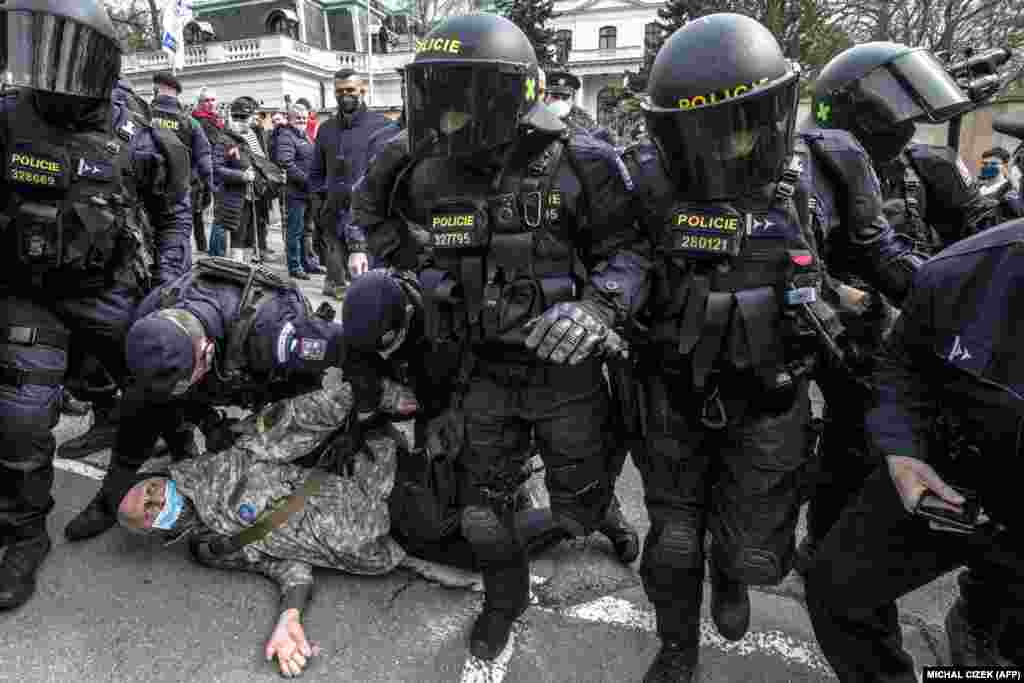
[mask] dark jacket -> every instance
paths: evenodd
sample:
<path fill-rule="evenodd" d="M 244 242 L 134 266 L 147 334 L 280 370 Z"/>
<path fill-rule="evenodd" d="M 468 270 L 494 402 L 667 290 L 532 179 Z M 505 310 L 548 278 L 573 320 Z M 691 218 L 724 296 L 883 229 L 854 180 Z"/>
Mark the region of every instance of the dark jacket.
<path fill-rule="evenodd" d="M 311 189 L 310 182 L 310 173 L 313 162 L 313 146 L 309 141 L 305 133 L 289 126 L 280 131 L 277 146 L 277 158 L 273 160 L 287 172 L 287 196 L 291 199 L 304 199 L 308 197 Z"/>
<path fill-rule="evenodd" d="M 309 183 L 309 191 L 325 195 L 327 212 L 333 211 L 337 235 L 348 242 L 346 231 L 351 222 L 350 202 L 353 185 L 365 174 L 380 132 L 391 129 L 397 134 L 398 130 L 388 118 L 380 114 L 363 109 L 348 117 L 336 116 L 322 123 L 317 134 Z M 365 239 L 358 238 L 356 242 L 365 243 Z"/>
<path fill-rule="evenodd" d="M 249 184 L 244 178 L 244 172 L 252 167 L 252 153 L 245 138 L 226 129 L 221 132 L 217 143 L 214 147 L 214 160 L 220 171 L 214 222 L 233 232 L 241 227 L 243 231 L 252 219 L 252 202 L 246 201 Z"/>
<path fill-rule="evenodd" d="M 220 190 L 221 174 L 223 163 L 223 158 L 218 160 L 215 153 L 217 144 L 219 142 L 224 129 L 219 127 L 210 119 L 197 117 L 193 113 L 192 118 L 202 130 L 208 140 L 211 154 L 210 159 L 212 178 L 212 189 L 215 193 Z"/>
<path fill-rule="evenodd" d="M 164 112 L 181 123 L 187 130 L 177 131 L 182 142 L 190 148 L 193 179 L 198 181 L 208 191 L 212 191 L 214 184 L 214 176 L 212 162 L 212 151 L 210 142 L 204 130 L 198 121 L 183 111 L 179 102 L 176 98 L 160 94 L 153 102 L 151 111 L 154 116 Z"/>
<path fill-rule="evenodd" d="M 1024 458 L 1024 356 L 1020 352 L 1020 312 L 1024 306 L 1024 266 L 1019 245 L 1024 241 L 1024 220 L 1017 220 L 993 228 L 951 246 L 928 261 L 918 273 L 891 340 L 891 346 L 875 374 L 878 402 L 865 418 L 872 445 L 883 455 L 903 455 L 927 461 L 949 482 L 978 490 L 981 504 L 995 520 L 1011 525 L 1020 525 L 1018 479 L 1007 476 Z"/>

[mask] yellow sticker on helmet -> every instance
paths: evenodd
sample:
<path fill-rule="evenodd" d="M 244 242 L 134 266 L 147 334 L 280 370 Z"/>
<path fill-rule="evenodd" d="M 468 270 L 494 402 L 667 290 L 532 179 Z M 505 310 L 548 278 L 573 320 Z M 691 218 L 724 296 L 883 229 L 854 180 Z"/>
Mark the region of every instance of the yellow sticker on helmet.
<path fill-rule="evenodd" d="M 769 78 L 764 78 L 755 82 L 740 84 L 702 95 L 698 95 L 688 98 L 680 98 L 678 101 L 678 108 L 685 110 L 716 104 L 724 100 L 738 97 L 769 82 Z"/>
<path fill-rule="evenodd" d="M 430 39 L 417 40 L 415 46 L 415 53 L 426 52 L 443 52 L 453 54 L 461 54 L 461 40 L 457 38 L 434 38 Z"/>

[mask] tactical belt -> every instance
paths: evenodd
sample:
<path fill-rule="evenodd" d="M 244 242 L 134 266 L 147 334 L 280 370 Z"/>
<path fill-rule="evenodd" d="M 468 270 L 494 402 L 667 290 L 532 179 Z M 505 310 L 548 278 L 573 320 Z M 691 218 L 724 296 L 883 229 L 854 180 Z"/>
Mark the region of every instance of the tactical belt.
<path fill-rule="evenodd" d="M 56 386 L 61 385 L 65 374 L 64 370 L 24 370 L 5 365 L 0 365 L 0 385 L 18 387 L 25 385 Z"/>
<path fill-rule="evenodd" d="M 302 511 L 308 498 L 318 493 L 322 485 L 329 475 L 325 470 L 314 469 L 305 480 L 301 490 L 291 495 L 280 505 L 267 514 L 262 515 L 253 525 L 230 537 L 218 537 L 208 543 L 208 550 L 215 556 L 221 556 L 237 552 L 247 545 L 260 541 L 274 530 L 284 525 L 291 516 Z"/>
<path fill-rule="evenodd" d="M 6 326 L 0 328 L 0 339 L 6 338 L 6 343 L 30 346 L 39 344 L 63 350 L 66 349 L 70 334 L 64 330 L 51 329 L 23 326 Z"/>

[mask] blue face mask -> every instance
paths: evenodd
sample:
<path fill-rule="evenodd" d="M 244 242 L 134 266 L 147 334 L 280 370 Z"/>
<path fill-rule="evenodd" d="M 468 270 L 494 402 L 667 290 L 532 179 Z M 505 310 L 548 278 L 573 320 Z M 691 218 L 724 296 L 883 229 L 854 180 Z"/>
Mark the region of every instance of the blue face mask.
<path fill-rule="evenodd" d="M 153 524 L 153 528 L 167 530 L 171 530 L 178 519 L 184 507 L 184 497 L 177 491 L 176 484 L 173 480 L 168 480 L 165 485 L 165 502 L 163 507 Z"/>
<path fill-rule="evenodd" d="M 994 164 L 986 164 L 981 167 L 979 174 L 979 178 L 985 180 L 996 178 L 999 174 L 999 166 Z"/>

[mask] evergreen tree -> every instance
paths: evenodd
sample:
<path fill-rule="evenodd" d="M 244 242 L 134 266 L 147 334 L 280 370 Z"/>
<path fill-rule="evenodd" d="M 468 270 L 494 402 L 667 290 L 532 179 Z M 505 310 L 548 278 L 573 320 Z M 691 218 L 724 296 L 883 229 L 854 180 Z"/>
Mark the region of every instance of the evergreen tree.
<path fill-rule="evenodd" d="M 557 16 L 553 10 L 555 0 L 497 0 L 494 5 L 498 13 L 515 23 L 526 35 L 534 46 L 539 65 L 543 69 L 555 68 L 554 60 L 555 44 L 554 39 L 555 31 L 546 26 L 549 21 Z"/>

